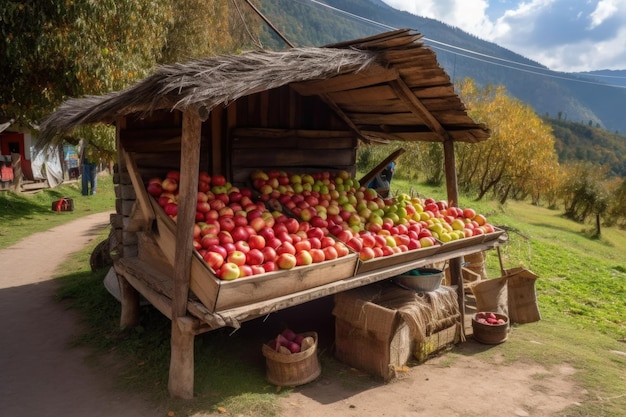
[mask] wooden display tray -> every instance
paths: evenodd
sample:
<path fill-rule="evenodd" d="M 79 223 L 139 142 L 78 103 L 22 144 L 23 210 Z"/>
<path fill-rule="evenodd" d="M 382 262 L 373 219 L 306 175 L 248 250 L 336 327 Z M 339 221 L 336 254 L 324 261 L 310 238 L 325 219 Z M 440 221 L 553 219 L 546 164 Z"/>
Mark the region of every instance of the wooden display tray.
<path fill-rule="evenodd" d="M 498 239 L 504 232 L 502 229 L 494 228 L 495 231 L 491 233 L 469 237 L 447 242 L 442 243 L 440 252 L 447 252 L 458 249 L 471 246 L 490 241 Z"/>
<path fill-rule="evenodd" d="M 412 250 L 387 256 L 364 261 L 358 260 L 357 274 L 365 273 L 379 269 L 391 266 L 418 260 L 423 259 L 439 252 L 443 245 L 434 245 L 434 246 Z"/>
<path fill-rule="evenodd" d="M 200 257 L 198 253 L 194 251 L 191 268 L 190 289 L 210 312 L 216 312 L 257 302 L 264 301 L 310 289 L 354 276 L 359 255 L 353 253 L 337 259 L 309 265 L 296 267 L 287 271 L 279 271 L 226 281 L 220 280 Z M 176 226 L 172 219 L 158 205 L 154 199 L 150 199 L 155 214 L 157 230 L 156 242 L 168 260 L 170 264 L 174 264 Z"/>

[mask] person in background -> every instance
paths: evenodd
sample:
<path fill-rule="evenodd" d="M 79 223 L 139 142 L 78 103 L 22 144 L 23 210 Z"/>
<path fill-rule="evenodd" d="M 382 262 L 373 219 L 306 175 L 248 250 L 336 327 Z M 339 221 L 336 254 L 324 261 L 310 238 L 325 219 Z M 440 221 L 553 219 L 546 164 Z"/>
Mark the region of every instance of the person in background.
<path fill-rule="evenodd" d="M 372 181 L 368 184 L 368 188 L 372 188 L 378 191 L 381 195 L 385 197 L 388 193 L 390 188 L 391 181 L 393 177 L 395 170 L 396 163 L 393 161 L 387 165 L 380 173 L 376 175 Z"/>
<path fill-rule="evenodd" d="M 86 196 L 89 195 L 95 195 L 97 187 L 97 163 L 92 148 L 85 139 L 81 139 L 79 145 L 80 162 L 82 167 L 82 195 Z"/>

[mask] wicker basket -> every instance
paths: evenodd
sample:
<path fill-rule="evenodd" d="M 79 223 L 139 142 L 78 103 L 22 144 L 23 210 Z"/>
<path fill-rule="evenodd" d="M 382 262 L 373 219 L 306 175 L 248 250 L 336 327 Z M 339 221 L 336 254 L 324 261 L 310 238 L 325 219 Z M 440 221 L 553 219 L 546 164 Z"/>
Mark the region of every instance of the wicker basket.
<path fill-rule="evenodd" d="M 482 324 L 476 320 L 476 314 L 472 318 L 472 326 L 474 339 L 485 344 L 497 344 L 505 342 L 508 338 L 509 326 L 509 318 L 505 314 L 495 313 L 496 318 L 505 320 L 505 324 L 488 325 L 490 324 Z"/>
<path fill-rule="evenodd" d="M 316 332 L 306 332 L 301 334 L 306 337 L 311 336 L 314 340 L 314 345 L 305 351 L 297 353 L 286 354 L 275 351 L 266 344 L 262 344 L 262 352 L 266 359 L 266 378 L 271 383 L 280 386 L 296 386 L 305 384 L 314 380 L 321 374 L 321 369 L 317 354 L 318 336 Z"/>

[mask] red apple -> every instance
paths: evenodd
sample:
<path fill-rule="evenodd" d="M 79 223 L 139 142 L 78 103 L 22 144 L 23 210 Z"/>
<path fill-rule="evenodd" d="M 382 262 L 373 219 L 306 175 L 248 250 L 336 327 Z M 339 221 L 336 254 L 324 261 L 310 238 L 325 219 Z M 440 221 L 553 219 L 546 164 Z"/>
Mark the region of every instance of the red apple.
<path fill-rule="evenodd" d="M 312 260 L 313 263 L 317 263 L 325 261 L 326 258 L 323 250 L 318 248 L 313 248 L 308 252 L 310 252 Z"/>
<path fill-rule="evenodd" d="M 266 223 L 264 219 L 260 217 L 260 214 L 259 217 L 254 217 L 252 218 L 248 217 L 248 222 L 251 227 L 258 233 L 264 228 L 266 227 Z"/>
<path fill-rule="evenodd" d="M 277 268 L 276 263 L 272 261 L 267 261 L 269 262 L 266 262 L 262 265 L 265 272 L 272 272 L 277 270 Z"/>
<path fill-rule="evenodd" d="M 178 206 L 177 204 L 173 202 L 169 202 L 164 206 L 164 210 L 167 215 L 171 217 L 176 216 L 178 211 Z"/>
<path fill-rule="evenodd" d="M 325 260 L 333 260 L 335 259 L 339 256 L 335 247 L 331 245 L 332 246 L 327 246 L 322 249 L 324 253 L 325 257 Z"/>
<path fill-rule="evenodd" d="M 230 253 L 229 252 L 227 259 L 227 263 L 232 263 L 238 266 L 242 265 L 246 263 L 246 255 L 245 253 L 238 250 L 236 250 Z"/>
<path fill-rule="evenodd" d="M 250 251 L 250 247 L 247 241 L 245 241 L 239 240 L 241 241 L 237 241 L 234 243 L 236 251 L 242 252 L 245 254 L 246 254 Z"/>
<path fill-rule="evenodd" d="M 235 226 L 233 230 L 230 233 L 232 237 L 235 242 L 240 241 L 248 241 L 248 240 L 250 236 L 249 232 L 246 227 L 242 226 Z"/>
<path fill-rule="evenodd" d="M 246 255 L 246 263 L 250 265 L 261 265 L 264 261 L 264 256 L 263 252 L 259 249 L 254 248 L 256 249 L 250 249 L 248 253 Z"/>
<path fill-rule="evenodd" d="M 233 218 L 229 216 L 225 216 L 227 217 L 219 217 L 218 222 L 219 220 L 220 228 L 221 230 L 230 232 L 231 231 L 235 228 L 235 224 Z"/>
<path fill-rule="evenodd" d="M 201 181 L 205 182 L 209 184 L 211 183 L 211 177 L 208 173 L 207 171 L 201 171 L 200 170 L 198 178 L 200 182 Z"/>
<path fill-rule="evenodd" d="M 178 182 L 176 179 L 170 178 L 165 178 L 161 184 L 163 191 L 170 192 L 175 192 L 178 188 Z"/>
<path fill-rule="evenodd" d="M 321 240 L 315 237 L 308 238 L 308 240 L 311 247 L 311 249 L 321 249 Z"/>
<path fill-rule="evenodd" d="M 207 251 L 214 252 L 215 252 L 221 255 L 223 257 L 222 258 L 226 259 L 228 254 L 227 250 L 222 246 L 215 244 L 217 245 L 212 245 L 207 248 Z"/>
<path fill-rule="evenodd" d="M 364 247 L 374 247 L 376 243 L 376 240 L 374 236 L 370 233 L 365 233 L 361 235 L 362 245 Z"/>
<path fill-rule="evenodd" d="M 248 238 L 248 243 L 251 249 L 257 249 L 261 250 L 262 249 L 266 246 L 266 242 L 264 237 L 260 235 L 253 235 Z"/>
<path fill-rule="evenodd" d="M 281 246 L 283 242 L 278 238 L 276 237 L 272 237 L 268 239 L 266 239 L 266 247 L 270 247 L 274 249 L 276 249 Z"/>
<path fill-rule="evenodd" d="M 421 248 L 421 244 L 419 240 L 420 239 L 412 238 L 409 242 L 407 246 L 409 250 L 414 250 L 419 249 Z"/>
<path fill-rule="evenodd" d="M 311 243 L 309 240 L 301 240 L 299 241 L 294 243 L 294 247 L 296 250 L 296 252 L 304 251 L 308 251 L 312 248 Z"/>
<path fill-rule="evenodd" d="M 152 182 L 151 184 L 150 182 L 146 188 L 148 193 L 154 197 L 157 198 L 162 194 L 163 190 L 163 188 L 160 182 Z"/>
<path fill-rule="evenodd" d="M 213 175 L 213 177 L 211 179 L 211 184 L 215 186 L 224 186 L 226 183 L 226 178 L 222 175 Z"/>
<path fill-rule="evenodd" d="M 289 234 L 297 232 L 299 228 L 299 224 L 297 220 L 293 218 L 290 218 L 284 222 L 285 225 Z"/>
<path fill-rule="evenodd" d="M 281 245 L 277 248 L 276 249 L 276 253 L 279 255 L 285 253 L 292 254 L 290 255 L 295 255 L 296 251 L 296 250 L 292 243 L 291 243 L 287 241 L 283 241 Z"/>
<path fill-rule="evenodd" d="M 240 273 L 239 266 L 231 262 L 227 262 L 223 264 L 218 273 L 218 276 L 223 280 L 233 280 L 239 277 Z"/>
<path fill-rule="evenodd" d="M 321 248 L 323 249 L 326 247 L 333 246 L 335 243 L 335 239 L 329 236 L 324 236 L 321 240 L 320 238 Z"/>
<path fill-rule="evenodd" d="M 227 252 L 227 254 L 229 254 L 236 250 L 234 243 L 228 242 L 221 245 Z"/>
<path fill-rule="evenodd" d="M 207 251 L 203 258 L 204 260 L 208 265 L 208 266 L 212 268 L 214 272 L 218 271 L 221 266 L 223 265 L 224 261 L 224 257 L 220 254 L 216 252 L 208 251 Z"/>
<path fill-rule="evenodd" d="M 276 261 L 276 265 L 281 269 L 286 270 L 291 269 L 296 266 L 297 261 L 295 255 L 290 253 L 282 253 L 277 257 Z"/>
<path fill-rule="evenodd" d="M 219 244 L 223 245 L 226 243 L 234 243 L 234 240 L 232 236 L 229 232 L 225 230 L 221 230 L 218 234 L 217 236 L 219 240 Z"/>
<path fill-rule="evenodd" d="M 308 265 L 312 263 L 313 261 L 312 256 L 309 250 L 302 250 L 298 252 L 297 252 L 295 256 L 296 258 L 296 264 L 297 266 Z"/>
<path fill-rule="evenodd" d="M 250 276 L 254 275 L 252 268 L 250 265 L 245 264 L 243 265 L 239 265 L 238 267 L 240 272 L 239 277 L 239 278 L 242 277 Z"/>
<path fill-rule="evenodd" d="M 364 246 L 362 238 L 359 236 L 355 236 L 350 239 L 346 244 L 352 249 L 356 252 L 360 252 Z"/>
<path fill-rule="evenodd" d="M 203 236 L 202 236 L 200 240 L 200 243 L 203 248 L 207 249 L 215 245 L 219 245 L 220 241 L 218 235 L 214 234 L 207 234 Z"/>
<path fill-rule="evenodd" d="M 276 260 L 277 254 L 275 249 L 271 247 L 267 246 L 266 246 L 261 250 L 263 254 L 263 258 L 265 262 L 272 262 Z"/>
<path fill-rule="evenodd" d="M 359 253 L 359 259 L 363 261 L 367 261 L 372 259 L 376 257 L 376 255 L 372 247 L 364 247 Z"/>
<path fill-rule="evenodd" d="M 338 257 L 342 257 L 346 256 L 350 253 L 348 248 L 346 244 L 342 242 L 336 242 L 334 245 Z"/>

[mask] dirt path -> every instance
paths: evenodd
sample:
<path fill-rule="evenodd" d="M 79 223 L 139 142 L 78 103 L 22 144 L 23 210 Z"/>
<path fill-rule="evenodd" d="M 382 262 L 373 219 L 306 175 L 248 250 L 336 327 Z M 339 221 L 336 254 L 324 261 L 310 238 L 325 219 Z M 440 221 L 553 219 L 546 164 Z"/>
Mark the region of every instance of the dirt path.
<path fill-rule="evenodd" d="M 88 352 L 82 349 L 68 347 L 68 341 L 80 330 L 74 313 L 66 310 L 52 298 L 57 284 L 51 279 L 63 261 L 92 241 L 103 228 L 108 227 L 109 214 L 104 213 L 92 215 L 32 236 L 12 247 L 0 251 L 0 315 L 2 322 L 0 329 L 0 415 L 16 417 L 123 417 L 166 416 L 168 411 L 156 407 L 133 393 L 121 393 L 112 387 L 115 375 L 99 374 L 85 362 Z M 574 370 L 568 366 L 547 370 L 538 365 L 518 363 L 508 366 L 501 363 L 485 363 L 475 358 L 471 353 L 485 347 L 470 341 L 461 345 L 451 362 L 451 355 L 444 355 L 413 368 L 403 377 L 389 384 L 373 383 L 346 385 L 339 376 L 325 373 L 317 380 L 300 388 L 280 401 L 283 407 L 282 416 L 328 417 L 333 416 L 378 417 L 425 416 L 452 417 L 551 416 L 574 403 L 585 394 L 570 378 Z M 214 414 L 196 413 L 196 417 Z"/>
<path fill-rule="evenodd" d="M 73 312 L 65 310 L 53 297 L 57 284 L 51 279 L 59 266 L 70 255 L 78 251 L 91 242 L 101 230 L 109 225 L 109 213 L 101 213 L 78 219 L 70 223 L 29 237 L 9 248 L 0 251 L 0 316 L 2 320 L 0 331 L 0 415 L 15 417 L 88 417 L 129 417 L 166 415 L 133 394 L 124 395 L 112 389 L 113 376 L 97 374 L 86 362 L 87 350 L 67 347 L 68 342 L 79 330 L 77 319 Z"/>

